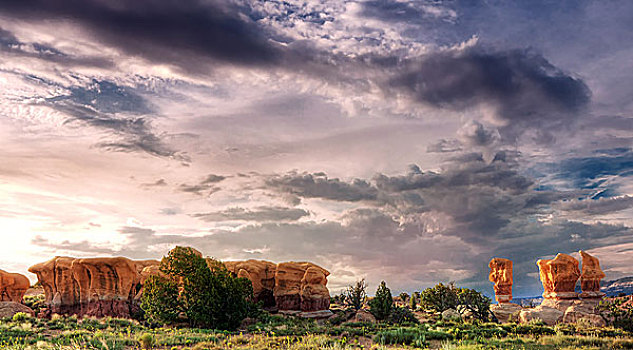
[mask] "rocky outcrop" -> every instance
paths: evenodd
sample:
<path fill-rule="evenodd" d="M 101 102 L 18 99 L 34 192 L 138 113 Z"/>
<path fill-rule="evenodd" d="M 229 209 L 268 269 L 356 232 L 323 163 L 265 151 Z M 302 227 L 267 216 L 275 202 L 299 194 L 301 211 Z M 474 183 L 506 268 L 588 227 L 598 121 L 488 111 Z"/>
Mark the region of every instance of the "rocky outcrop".
<path fill-rule="evenodd" d="M 580 279 L 582 292 L 579 297 L 586 298 L 603 298 L 606 294 L 600 291 L 600 280 L 604 278 L 606 275 L 601 269 L 598 259 L 581 250 L 579 253 L 582 258 L 582 273 Z"/>
<path fill-rule="evenodd" d="M 16 313 L 20 312 L 25 313 L 31 316 L 34 316 L 34 311 L 30 308 L 20 303 L 11 301 L 0 301 L 0 318 L 8 318 L 13 317 Z"/>
<path fill-rule="evenodd" d="M 56 257 L 48 261 L 32 266 L 29 271 L 36 274 L 40 283 L 44 289 L 46 308 L 43 315 L 58 314 L 71 314 L 100 317 L 106 316 L 121 317 L 128 317 L 138 308 L 134 301 L 141 288 L 141 273 L 144 269 L 151 268 L 158 261 L 134 261 L 123 257 L 103 258 L 89 258 L 79 259 L 68 257 Z"/>
<path fill-rule="evenodd" d="M 327 283 L 328 271 L 312 263 L 306 262 L 287 262 L 276 264 L 271 262 L 259 260 L 249 260 L 245 261 L 230 261 L 224 263 L 228 270 L 238 277 L 248 278 L 252 282 L 255 300 L 264 302 L 266 307 L 275 307 L 280 310 L 298 310 L 309 312 L 329 309 L 330 298 Z"/>
<path fill-rule="evenodd" d="M 502 258 L 493 258 L 489 264 L 490 270 L 489 279 L 494 285 L 495 297 L 498 303 L 506 303 L 512 301 L 512 294 L 513 276 L 512 274 L 513 264 L 511 260 Z"/>
<path fill-rule="evenodd" d="M 277 265 L 274 263 L 268 261 L 258 260 L 248 260 L 246 261 L 230 261 L 224 263 L 228 270 L 235 274 L 238 277 L 248 278 L 252 282 L 254 298 L 257 301 L 262 301 L 265 307 L 271 307 L 275 306 L 275 300 L 273 295 L 273 291 L 275 286 L 275 276 Z"/>
<path fill-rule="evenodd" d="M 0 270 L 0 301 L 5 302 L 11 302 L 22 303 L 22 300 L 25 293 L 30 286 L 30 282 L 27 277 L 21 274 L 7 272 L 3 270 Z"/>
<path fill-rule="evenodd" d="M 596 326 L 602 326 L 606 324 L 605 320 L 600 314 L 598 310 L 599 303 L 604 294 L 600 292 L 600 280 L 606 276 L 600 268 L 598 259 L 580 250 L 583 264 L 581 276 L 578 260 L 566 254 L 558 254 L 554 259 L 546 260 L 539 260 L 537 263 L 540 269 L 540 276 L 544 290 L 543 295 L 544 299 L 540 306 L 530 309 L 524 309 L 519 313 L 520 322 L 528 322 L 534 319 L 539 319 L 549 325 L 553 325 L 560 322 L 567 323 L 573 323 L 583 320 Z M 574 289 L 580 276 L 583 293 L 579 297 Z"/>
<path fill-rule="evenodd" d="M 517 304 L 509 303 L 499 303 L 497 304 L 490 305 L 490 309 L 491 311 L 500 323 L 517 322 L 519 319 L 519 315 L 523 308 Z"/>
<path fill-rule="evenodd" d="M 571 256 L 559 253 L 554 259 L 537 260 L 537 264 L 540 270 L 540 277 L 544 290 L 543 297 L 546 299 L 571 299 L 579 297 L 575 291 L 575 286 L 581 274 L 579 268 L 579 262 Z"/>

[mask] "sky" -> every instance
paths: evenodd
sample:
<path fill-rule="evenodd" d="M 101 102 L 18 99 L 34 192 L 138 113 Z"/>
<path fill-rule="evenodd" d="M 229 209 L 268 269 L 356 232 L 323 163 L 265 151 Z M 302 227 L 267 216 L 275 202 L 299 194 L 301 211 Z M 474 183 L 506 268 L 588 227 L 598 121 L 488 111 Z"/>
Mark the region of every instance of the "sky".
<path fill-rule="evenodd" d="M 514 260 L 514 296 L 532 296 L 542 293 L 536 260 L 585 250 L 599 258 L 608 280 L 633 275 L 633 45 L 633 2 L 623 1 L 258 0 L 23 0 L 0 2 L 0 269 L 28 274 L 27 267 L 55 256 L 124 256 L 136 259 L 159 258 L 175 245 L 188 245 L 221 260 L 313 261 L 331 271 L 328 286 L 333 294 L 364 277 L 371 293 L 383 279 L 394 292 L 413 292 L 448 280 L 493 295 L 487 263 L 495 256 Z"/>

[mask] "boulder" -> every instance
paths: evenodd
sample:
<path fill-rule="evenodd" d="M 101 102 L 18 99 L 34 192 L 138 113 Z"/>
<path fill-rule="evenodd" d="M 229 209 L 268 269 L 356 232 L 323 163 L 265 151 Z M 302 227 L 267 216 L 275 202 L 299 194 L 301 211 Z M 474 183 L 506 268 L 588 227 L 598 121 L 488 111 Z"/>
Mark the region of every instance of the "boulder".
<path fill-rule="evenodd" d="M 25 293 L 30 286 L 30 282 L 27 277 L 21 274 L 17 273 L 10 273 L 0 269 L 0 301 L 4 302 L 9 301 L 18 303 L 22 303 L 23 297 Z"/>
<path fill-rule="evenodd" d="M 564 315 L 562 321 L 564 323 L 575 323 L 581 320 L 585 321 L 596 327 L 601 327 L 606 326 L 606 322 L 604 318 L 598 314 L 593 310 L 589 310 L 581 305 L 573 305 L 565 310 Z"/>
<path fill-rule="evenodd" d="M 537 262 L 540 272 L 540 277 L 544 290 L 543 297 L 547 299 L 570 299 L 577 298 L 578 295 L 575 291 L 575 286 L 580 276 L 579 263 L 576 259 L 566 254 L 559 253 L 554 259 L 537 260 Z"/>
<path fill-rule="evenodd" d="M 451 321 L 459 321 L 461 320 L 461 316 L 457 310 L 453 309 L 447 309 L 441 313 L 441 318 L 442 320 Z"/>
<path fill-rule="evenodd" d="M 504 258 L 493 258 L 489 264 L 490 270 L 489 279 L 494 285 L 495 297 L 498 303 L 508 302 L 512 300 L 512 296 L 513 274 L 512 276 L 513 265 L 512 261 Z"/>
<path fill-rule="evenodd" d="M 520 323 L 527 323 L 533 320 L 539 320 L 543 321 L 546 325 L 552 326 L 561 321 L 565 313 L 557 309 L 545 306 L 540 305 L 532 309 L 524 309 L 519 312 L 519 319 Z"/>
<path fill-rule="evenodd" d="M 34 311 L 28 307 L 20 303 L 12 301 L 0 301 L 0 318 L 8 318 L 13 317 L 16 313 L 21 312 L 34 316 Z"/>
<path fill-rule="evenodd" d="M 327 276 L 329 272 L 317 266 L 311 266 L 307 268 L 301 282 L 301 291 L 300 295 L 301 299 L 301 310 L 306 311 L 310 311 L 325 310 L 329 309 L 330 301 L 330 297 L 329 292 L 326 286 L 327 282 Z"/>
<path fill-rule="evenodd" d="M 357 322 L 372 323 L 376 323 L 377 321 L 375 317 L 368 311 L 361 309 L 356 312 L 354 316 L 350 319 L 350 322 Z"/>
<path fill-rule="evenodd" d="M 44 289 L 46 307 L 42 316 L 54 314 L 89 316 L 101 317 L 105 316 L 120 317 L 128 317 L 138 308 L 135 301 L 141 288 L 142 277 L 141 272 L 154 267 L 157 262 L 148 260 L 137 262 L 123 257 L 105 258 L 93 258 L 77 259 L 69 257 L 56 257 L 48 261 L 32 266 L 29 271 L 36 274 L 40 283 Z"/>
<path fill-rule="evenodd" d="M 581 250 L 579 253 L 582 258 L 582 273 L 580 279 L 582 292 L 579 297 L 586 298 L 602 298 L 606 294 L 600 291 L 600 280 L 606 276 L 600 267 L 599 260 L 587 253 Z"/>
<path fill-rule="evenodd" d="M 500 323 L 517 322 L 519 321 L 519 314 L 523 309 L 522 307 L 516 304 L 510 303 L 499 303 L 490 306 L 490 309 Z"/>

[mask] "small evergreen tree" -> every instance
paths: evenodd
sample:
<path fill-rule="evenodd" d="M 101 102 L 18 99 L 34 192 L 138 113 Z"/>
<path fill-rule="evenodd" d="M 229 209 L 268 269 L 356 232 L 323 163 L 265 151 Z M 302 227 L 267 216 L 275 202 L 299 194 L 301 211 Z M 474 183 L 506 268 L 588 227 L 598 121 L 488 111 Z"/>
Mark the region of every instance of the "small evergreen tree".
<path fill-rule="evenodd" d="M 459 304 L 459 299 L 457 293 L 457 289 L 452 282 L 446 285 L 439 283 L 435 287 L 426 289 L 420 293 L 420 302 L 424 307 L 429 308 L 441 313 L 442 312 L 449 309 L 455 309 Z"/>
<path fill-rule="evenodd" d="M 488 321 L 490 313 L 490 307 L 491 299 L 483 295 L 479 292 L 473 289 L 464 288 L 460 288 L 457 291 L 460 306 L 461 305 L 467 310 L 471 311 L 474 318 L 483 321 Z"/>
<path fill-rule="evenodd" d="M 362 307 L 367 297 L 366 290 L 367 287 L 364 279 L 361 279 L 354 284 L 348 287 L 345 293 L 344 299 L 347 304 L 356 310 L 360 310 Z"/>
<path fill-rule="evenodd" d="M 393 299 L 390 290 L 386 285 L 386 284 L 383 280 L 377 289 L 375 297 L 369 301 L 370 311 L 377 320 L 386 320 L 390 315 L 393 308 Z"/>
<path fill-rule="evenodd" d="M 409 306 L 411 310 L 415 311 L 417 308 L 417 303 L 415 295 L 411 295 L 409 302 Z"/>
<path fill-rule="evenodd" d="M 202 328 L 209 328 L 231 330 L 236 329 L 244 318 L 253 310 L 252 295 L 252 283 L 247 279 L 234 277 L 221 262 L 211 259 L 205 260 L 198 252 L 191 248 L 175 247 L 161 262 L 160 269 L 164 276 L 155 276 L 150 278 L 144 287 L 141 306 L 148 318 L 167 323 L 173 323 L 180 312 L 184 313 L 191 326 Z"/>
<path fill-rule="evenodd" d="M 406 305 L 406 303 L 409 298 L 409 294 L 405 292 L 401 292 L 399 295 L 401 302 Z"/>

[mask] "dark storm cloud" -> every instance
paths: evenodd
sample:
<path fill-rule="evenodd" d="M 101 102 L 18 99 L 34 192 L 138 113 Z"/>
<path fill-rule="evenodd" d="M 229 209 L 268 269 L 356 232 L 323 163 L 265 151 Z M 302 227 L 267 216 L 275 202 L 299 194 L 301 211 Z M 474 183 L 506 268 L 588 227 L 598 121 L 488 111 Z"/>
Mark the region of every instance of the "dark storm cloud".
<path fill-rule="evenodd" d="M 527 50 L 499 51 L 489 51 L 479 48 L 469 48 L 462 50 L 451 50 L 434 53 L 406 63 L 407 67 L 389 81 L 389 85 L 393 88 L 406 93 L 416 100 L 436 107 L 460 110 L 479 104 L 486 104 L 496 109 L 496 118 L 508 122 L 508 126 L 501 129 L 502 135 L 511 138 L 523 132 L 523 128 L 533 128 L 542 132 L 538 137 L 543 141 L 548 140 L 548 130 L 565 128 L 582 113 L 590 98 L 590 91 L 581 79 L 570 76 L 554 66 L 541 56 Z"/>
<path fill-rule="evenodd" d="M 253 65 L 274 63 L 280 59 L 281 51 L 277 46 L 271 44 L 268 39 L 248 16 L 247 10 L 225 1 L 188 1 L 166 0 L 121 1 L 113 2 L 90 0 L 48 1 L 44 0 L 25 0 L 0 2 L 0 13 L 16 17 L 32 20 L 55 19 L 72 21 L 81 25 L 103 42 L 122 49 L 130 54 L 142 56 L 153 61 L 176 64 L 187 70 L 198 70 L 196 63 L 199 56 L 234 64 Z"/>
<path fill-rule="evenodd" d="M 237 207 L 215 212 L 193 214 L 192 216 L 208 222 L 235 221 L 254 221 L 258 222 L 277 221 L 295 221 L 303 217 L 310 215 L 308 211 L 302 209 L 296 208 L 262 206 L 252 209 L 246 209 Z"/>
<path fill-rule="evenodd" d="M 284 192 L 307 198 L 321 198 L 340 201 L 348 201 L 352 202 L 364 200 L 375 200 L 377 195 L 377 190 L 366 181 L 359 179 L 355 179 L 350 183 L 342 181 L 336 178 L 330 179 L 323 173 L 290 173 L 285 175 L 271 177 L 266 182 L 269 187 L 277 189 Z"/>

